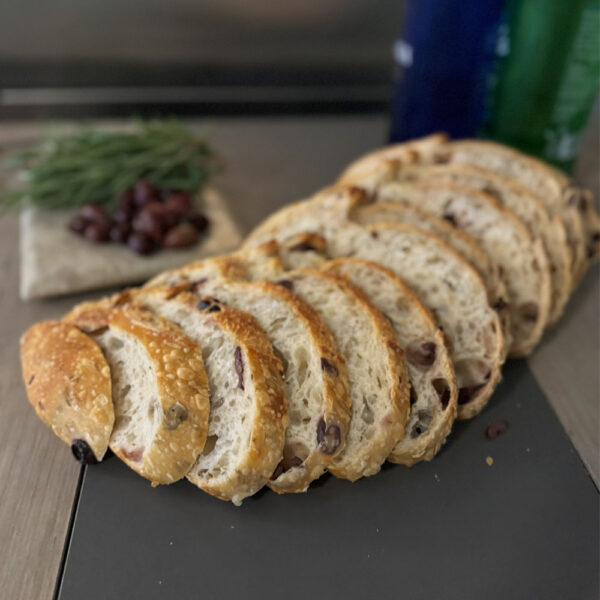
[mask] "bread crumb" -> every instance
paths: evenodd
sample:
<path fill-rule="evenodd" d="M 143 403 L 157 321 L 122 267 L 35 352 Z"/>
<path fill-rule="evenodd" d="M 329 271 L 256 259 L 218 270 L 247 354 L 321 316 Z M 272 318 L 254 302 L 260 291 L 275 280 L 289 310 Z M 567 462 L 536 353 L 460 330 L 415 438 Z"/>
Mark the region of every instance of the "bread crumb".
<path fill-rule="evenodd" d="M 530 453 L 528 452 L 530 452 L 530 448 L 528 446 L 526 449 L 526 452 Z"/>
<path fill-rule="evenodd" d="M 488 466 L 492 466 L 494 462 L 493 458 L 491 456 L 487 456 L 485 460 Z"/>

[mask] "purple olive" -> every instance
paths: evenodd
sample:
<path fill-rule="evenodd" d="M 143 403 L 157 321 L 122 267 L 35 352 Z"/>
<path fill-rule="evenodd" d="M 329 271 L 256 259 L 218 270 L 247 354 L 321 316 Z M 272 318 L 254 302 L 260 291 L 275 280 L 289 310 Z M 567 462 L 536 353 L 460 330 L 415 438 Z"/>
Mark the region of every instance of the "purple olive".
<path fill-rule="evenodd" d="M 113 216 L 114 220 L 117 224 L 129 225 L 131 222 L 134 215 L 133 211 L 129 212 L 120 208 L 118 208 L 115 212 Z"/>
<path fill-rule="evenodd" d="M 95 223 L 105 225 L 109 227 L 112 222 L 111 218 L 107 215 L 103 207 L 97 204 L 86 204 L 81 208 L 79 212 L 79 216 L 91 223 Z"/>
<path fill-rule="evenodd" d="M 110 227 L 103 223 L 97 223 L 89 223 L 86 227 L 83 233 L 84 237 L 90 241 L 97 243 L 105 242 L 109 240 L 109 235 Z"/>
<path fill-rule="evenodd" d="M 155 245 L 151 238 L 143 233 L 134 231 L 129 235 L 127 240 L 127 244 L 131 249 L 139 254 L 146 255 L 151 253 L 155 250 Z"/>
<path fill-rule="evenodd" d="M 159 244 L 162 242 L 163 234 L 166 228 L 163 218 L 157 214 L 149 210 L 143 209 L 135 217 L 132 224 L 134 231 L 141 233 L 149 237 L 154 243 Z"/>
<path fill-rule="evenodd" d="M 135 208 L 134 195 L 133 188 L 129 187 L 121 195 L 118 200 L 117 204 L 118 210 L 130 215 L 134 213 Z"/>
<path fill-rule="evenodd" d="M 159 191 L 146 181 L 144 180 L 138 180 L 133 187 L 133 197 L 135 206 L 139 208 L 151 202 L 160 202 Z"/>
<path fill-rule="evenodd" d="M 162 242 L 163 247 L 168 248 L 182 248 L 194 244 L 198 238 L 198 233 L 194 226 L 188 223 L 183 223 L 174 227 L 167 231 Z"/>
<path fill-rule="evenodd" d="M 111 228 L 109 234 L 110 240 L 114 242 L 123 244 L 127 243 L 128 237 L 130 233 L 130 228 L 128 224 L 122 223 L 115 223 Z"/>
<path fill-rule="evenodd" d="M 185 219 L 188 223 L 192 224 L 199 233 L 203 232 L 208 228 L 210 223 L 207 217 L 199 212 L 192 211 L 185 214 Z"/>
<path fill-rule="evenodd" d="M 84 230 L 89 223 L 85 218 L 78 214 L 71 219 L 68 224 L 68 229 L 74 232 L 74 233 L 83 234 Z"/>
<path fill-rule="evenodd" d="M 185 193 L 181 192 L 175 192 L 168 195 L 165 200 L 165 206 L 173 212 L 179 216 L 183 216 L 191 210 L 191 199 L 189 195 Z"/>
<path fill-rule="evenodd" d="M 179 220 L 179 215 L 164 204 L 157 202 L 153 202 L 145 206 L 142 210 L 151 212 L 159 217 L 165 230 L 170 228 L 177 224 Z"/>

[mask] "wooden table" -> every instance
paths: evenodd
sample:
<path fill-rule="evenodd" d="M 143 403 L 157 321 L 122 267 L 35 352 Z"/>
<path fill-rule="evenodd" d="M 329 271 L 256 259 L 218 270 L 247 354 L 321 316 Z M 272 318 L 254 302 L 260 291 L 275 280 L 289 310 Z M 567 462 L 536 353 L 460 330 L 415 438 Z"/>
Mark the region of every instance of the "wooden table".
<path fill-rule="evenodd" d="M 4 553 L 0 566 L 0 589 L 3 597 L 13 600 L 48 599 L 52 597 L 73 505 L 80 469 L 70 455 L 70 449 L 59 441 L 35 416 L 27 402 L 21 381 L 18 354 L 18 337 L 35 320 L 58 317 L 85 296 L 25 303 L 18 299 L 18 230 L 16 217 L 11 215 L 0 219 L 0 262 L 3 278 L 0 294 L 0 394 L 3 417 L 0 422 L 0 478 L 4 483 L 0 491 L 0 546 Z M 229 202 L 244 232 L 283 203 L 304 197 L 331 181 L 351 159 L 380 144 L 386 136 L 386 118 L 369 117 L 237 119 L 219 120 L 197 125 L 206 131 L 219 152 L 227 158 L 228 168 L 215 183 Z M 596 265 L 587 275 L 572 299 L 561 322 L 547 334 L 528 362 L 597 485 L 600 480 L 598 403 L 600 386 L 599 375 L 600 340 L 599 303 L 600 298 L 599 271 Z M 598 136 L 589 134 L 575 174 L 584 185 L 593 188 L 598 199 Z M 0 149 L 37 138 L 42 130 L 38 124 L 0 124 Z M 590 129 L 594 133 L 598 129 L 596 120 Z"/>

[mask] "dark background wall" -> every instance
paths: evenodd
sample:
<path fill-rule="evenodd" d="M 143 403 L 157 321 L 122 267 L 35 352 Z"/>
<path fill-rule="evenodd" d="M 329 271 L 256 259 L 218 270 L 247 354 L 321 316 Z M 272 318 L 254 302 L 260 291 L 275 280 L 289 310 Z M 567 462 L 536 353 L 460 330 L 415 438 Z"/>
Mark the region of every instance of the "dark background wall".
<path fill-rule="evenodd" d="M 392 69 L 392 44 L 401 26 L 402 2 L 391 0 L 279 0 L 102 0 L 11 0 L 0 5 L 0 76 L 1 92 L 0 117 L 35 111 L 90 110 L 92 106 L 105 111 L 126 110 L 137 105 L 143 110 L 176 105 L 183 109 L 201 112 L 237 111 L 247 113 L 262 108 L 301 111 L 315 105 L 322 109 L 382 108 L 388 100 Z"/>

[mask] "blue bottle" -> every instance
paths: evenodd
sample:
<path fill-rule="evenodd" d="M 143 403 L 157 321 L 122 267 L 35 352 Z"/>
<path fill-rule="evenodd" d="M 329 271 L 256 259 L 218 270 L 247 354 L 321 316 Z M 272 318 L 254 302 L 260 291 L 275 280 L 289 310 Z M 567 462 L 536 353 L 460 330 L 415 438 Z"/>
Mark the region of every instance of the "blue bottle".
<path fill-rule="evenodd" d="M 489 73 L 493 67 L 504 1 L 500 0 L 407 0 L 402 34 L 394 46 L 394 57 L 397 64 L 397 74 L 393 96 L 390 142 L 402 141 L 438 131 L 444 131 L 456 138 L 476 136 L 484 117 Z"/>

